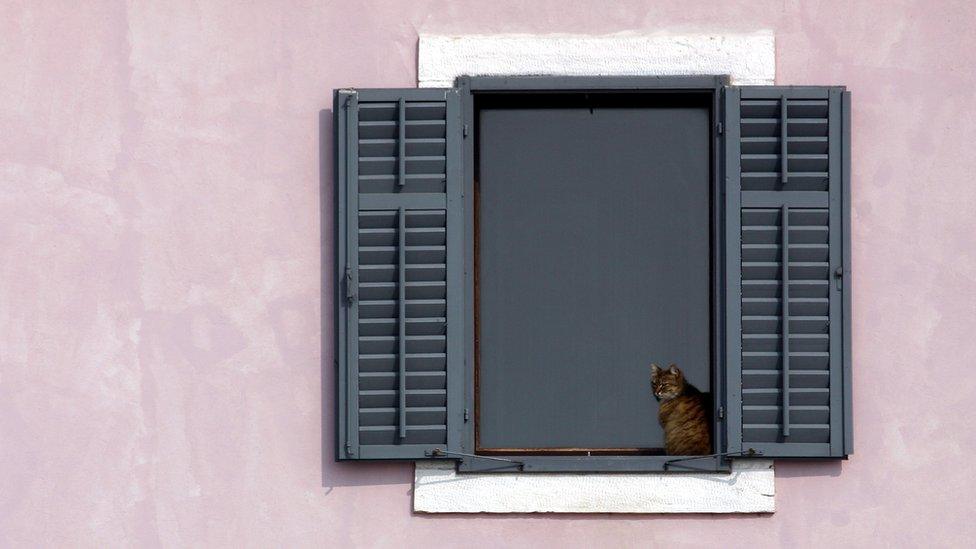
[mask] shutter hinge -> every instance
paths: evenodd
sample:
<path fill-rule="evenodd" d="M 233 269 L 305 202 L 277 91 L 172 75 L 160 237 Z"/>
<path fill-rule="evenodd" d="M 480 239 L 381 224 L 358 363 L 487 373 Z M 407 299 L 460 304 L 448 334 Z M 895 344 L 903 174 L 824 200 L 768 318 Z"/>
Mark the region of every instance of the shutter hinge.
<path fill-rule="evenodd" d="M 467 138 L 469 134 L 469 125 L 467 124 L 463 124 L 462 129 L 462 134 L 464 138 Z"/>
<path fill-rule="evenodd" d="M 345 94 L 344 106 L 348 107 L 351 102 L 356 98 L 357 91 L 353 89 L 339 89 L 339 93 Z"/>
<path fill-rule="evenodd" d="M 353 289 L 352 272 L 351 267 L 346 266 L 345 273 L 343 279 L 345 290 L 345 298 L 348 303 L 352 303 L 356 300 L 356 295 Z"/>
<path fill-rule="evenodd" d="M 725 411 L 724 406 L 720 406 L 718 409 L 718 418 L 720 419 L 724 419 L 725 417 Z"/>
<path fill-rule="evenodd" d="M 351 456 L 355 455 L 352 449 L 352 446 L 350 442 L 345 443 L 345 450 L 347 455 Z"/>
<path fill-rule="evenodd" d="M 834 276 L 836 280 L 836 290 L 842 290 L 843 267 L 839 265 L 834 272 Z"/>
<path fill-rule="evenodd" d="M 463 418 L 464 422 L 468 422 L 469 420 L 469 411 L 466 407 L 463 412 Z"/>
<path fill-rule="evenodd" d="M 724 131 L 724 127 L 722 122 L 718 122 L 717 125 L 717 133 L 719 134 L 723 134 Z"/>

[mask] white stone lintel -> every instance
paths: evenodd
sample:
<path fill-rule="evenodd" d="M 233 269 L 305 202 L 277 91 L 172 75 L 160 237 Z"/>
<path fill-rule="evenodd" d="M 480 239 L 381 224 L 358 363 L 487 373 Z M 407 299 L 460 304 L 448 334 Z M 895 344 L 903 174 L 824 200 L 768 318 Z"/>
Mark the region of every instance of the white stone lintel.
<path fill-rule="evenodd" d="M 584 76 L 641 75 L 729 75 L 734 85 L 772 85 L 775 78 L 775 38 L 772 30 L 746 33 L 708 34 L 659 33 L 643 35 L 625 33 L 599 36 L 571 35 L 421 35 L 419 39 L 418 60 L 418 87 L 452 87 L 456 77 L 462 75 L 551 75 Z"/>

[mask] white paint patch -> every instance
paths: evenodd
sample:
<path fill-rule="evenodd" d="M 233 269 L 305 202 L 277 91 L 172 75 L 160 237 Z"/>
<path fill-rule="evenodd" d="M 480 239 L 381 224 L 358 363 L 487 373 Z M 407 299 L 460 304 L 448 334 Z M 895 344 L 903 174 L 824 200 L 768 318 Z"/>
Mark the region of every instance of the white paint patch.
<path fill-rule="evenodd" d="M 451 87 L 459 75 L 559 75 L 582 76 L 639 75 L 730 75 L 733 83 L 739 85 L 772 85 L 775 77 L 775 37 L 771 30 L 742 34 L 677 34 L 585 36 L 565 35 L 469 35 L 461 36 L 421 35 L 419 41 L 418 64 L 418 87 Z"/>
<path fill-rule="evenodd" d="M 558 474 L 520 473 L 458 474 L 453 463 L 434 461 L 420 461 L 416 463 L 414 485 L 414 511 L 429 513 L 534 513 L 541 512 L 564 513 L 772 513 L 775 505 L 773 461 L 765 460 L 736 460 L 731 473 Z"/>
<path fill-rule="evenodd" d="M 593 76 L 646 75 L 729 75 L 734 85 L 773 85 L 775 78 L 775 39 L 771 30 L 751 33 L 724 35 L 688 35 L 658 34 L 647 36 L 620 34 L 608 36 L 518 35 L 420 36 L 418 59 L 418 87 L 451 87 L 460 75 L 546 75 Z M 414 511 L 429 513 L 759 513 L 775 511 L 773 461 L 735 461 L 732 473 L 548 474 L 507 473 L 489 474 L 458 474 L 451 463 L 435 461 L 417 462 L 414 483 Z"/>

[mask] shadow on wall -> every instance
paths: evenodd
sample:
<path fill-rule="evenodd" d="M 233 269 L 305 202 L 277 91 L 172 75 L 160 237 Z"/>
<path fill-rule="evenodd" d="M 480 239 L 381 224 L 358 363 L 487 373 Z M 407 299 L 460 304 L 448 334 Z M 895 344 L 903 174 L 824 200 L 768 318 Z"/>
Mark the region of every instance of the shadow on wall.
<path fill-rule="evenodd" d="M 350 463 L 336 463 L 335 434 L 336 423 L 335 407 L 335 320 L 333 311 L 336 297 L 335 288 L 335 211 L 333 116 L 332 109 L 324 109 L 319 112 L 320 192 L 320 243 L 322 272 L 320 301 L 321 309 L 321 344 L 322 352 L 321 375 L 321 426 L 322 486 L 329 492 L 336 487 L 369 485 L 412 484 L 413 464 L 404 462 Z"/>
<path fill-rule="evenodd" d="M 782 478 L 807 477 L 837 477 L 841 475 L 844 460 L 816 461 L 798 461 L 794 462 L 785 460 L 778 460 L 775 464 L 775 478 Z"/>

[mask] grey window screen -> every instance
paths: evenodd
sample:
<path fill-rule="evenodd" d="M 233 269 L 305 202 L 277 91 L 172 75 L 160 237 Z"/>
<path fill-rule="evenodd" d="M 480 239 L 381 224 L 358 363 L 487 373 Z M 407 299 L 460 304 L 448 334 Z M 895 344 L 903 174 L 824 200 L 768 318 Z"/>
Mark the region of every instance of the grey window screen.
<path fill-rule="evenodd" d="M 534 95 L 505 96 L 480 102 L 476 129 L 479 164 L 477 188 L 478 226 L 478 447 L 482 449 L 635 449 L 663 454 L 664 434 L 656 419 L 658 408 L 649 388 L 650 362 L 677 363 L 700 391 L 711 392 L 710 205 L 710 96 L 628 94 L 540 96 Z"/>
<path fill-rule="evenodd" d="M 337 232 L 337 353 L 338 371 L 337 426 L 339 459 L 418 459 L 437 449 L 458 448 L 463 394 L 461 274 L 460 125 L 457 91 L 441 89 L 378 89 L 337 92 L 335 96 Z"/>
<path fill-rule="evenodd" d="M 730 451 L 755 449 L 767 457 L 842 457 L 851 454 L 849 296 L 849 237 L 847 225 L 849 202 L 849 95 L 841 88 L 745 87 L 726 90 L 726 134 L 727 338 L 728 426 Z"/>

